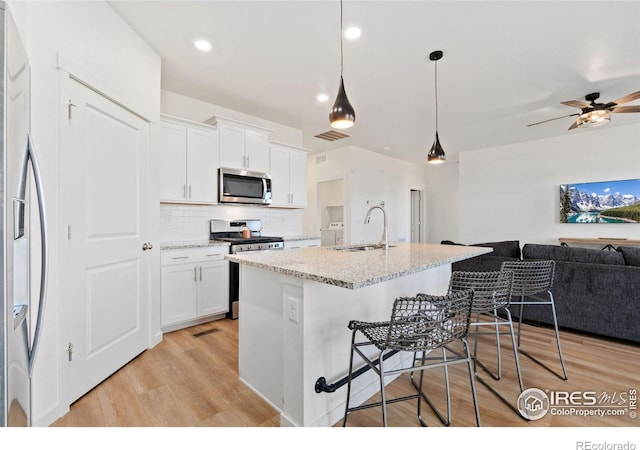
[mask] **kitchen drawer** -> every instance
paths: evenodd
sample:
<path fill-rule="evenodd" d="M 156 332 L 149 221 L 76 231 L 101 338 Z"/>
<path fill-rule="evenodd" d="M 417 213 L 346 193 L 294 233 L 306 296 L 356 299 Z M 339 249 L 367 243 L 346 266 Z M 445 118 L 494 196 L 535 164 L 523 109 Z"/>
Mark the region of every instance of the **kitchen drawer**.
<path fill-rule="evenodd" d="M 228 246 L 223 245 L 219 246 L 167 250 L 161 251 L 161 265 L 164 266 L 177 264 L 194 263 L 223 260 L 225 255 L 229 252 Z"/>

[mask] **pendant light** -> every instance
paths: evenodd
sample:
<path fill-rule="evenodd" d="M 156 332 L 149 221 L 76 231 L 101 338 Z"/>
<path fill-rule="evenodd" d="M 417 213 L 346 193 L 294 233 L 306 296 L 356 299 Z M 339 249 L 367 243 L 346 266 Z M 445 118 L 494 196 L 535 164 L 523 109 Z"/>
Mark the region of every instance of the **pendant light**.
<path fill-rule="evenodd" d="M 355 112 L 353 107 L 348 100 L 344 86 L 343 75 L 343 5 L 342 0 L 340 2 L 340 56 L 340 82 L 338 94 L 329 115 L 330 123 L 331 127 L 339 129 L 344 129 L 352 127 L 355 122 Z"/>
<path fill-rule="evenodd" d="M 437 79 L 437 61 L 441 59 L 443 55 L 442 51 L 438 50 L 430 53 L 430 60 L 435 61 L 435 97 L 436 119 L 436 130 L 434 142 L 428 153 L 427 158 L 428 163 L 435 164 L 443 163 L 446 158 L 445 153 L 440 143 L 438 133 L 438 102 Z"/>

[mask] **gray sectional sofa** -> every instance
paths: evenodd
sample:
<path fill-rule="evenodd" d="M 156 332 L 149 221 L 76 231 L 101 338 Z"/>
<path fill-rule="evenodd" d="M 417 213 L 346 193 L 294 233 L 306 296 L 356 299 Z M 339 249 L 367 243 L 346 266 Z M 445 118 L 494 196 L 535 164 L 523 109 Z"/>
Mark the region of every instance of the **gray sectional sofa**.
<path fill-rule="evenodd" d="M 454 263 L 451 270 L 464 271 L 498 271 L 503 261 L 510 260 L 556 260 L 555 278 L 552 290 L 556 307 L 557 318 L 559 327 L 640 343 L 640 247 L 619 247 L 615 250 L 597 250 L 557 245 L 525 244 L 521 249 L 518 241 L 503 241 L 477 244 L 471 245 L 493 247 L 493 252 L 485 255 Z M 543 306 L 528 306 L 524 308 L 523 321 L 552 325 L 551 308 Z M 512 306 L 511 310 L 514 318 L 518 317 L 518 310 Z M 443 244 L 462 245 L 449 241 L 442 241 Z"/>

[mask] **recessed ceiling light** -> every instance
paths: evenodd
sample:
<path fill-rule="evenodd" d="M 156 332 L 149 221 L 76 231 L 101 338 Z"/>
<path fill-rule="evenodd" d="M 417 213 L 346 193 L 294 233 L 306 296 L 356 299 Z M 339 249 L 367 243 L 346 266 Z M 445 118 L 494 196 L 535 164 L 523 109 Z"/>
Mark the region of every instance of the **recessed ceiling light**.
<path fill-rule="evenodd" d="M 326 102 L 329 98 L 327 94 L 321 93 L 316 96 L 317 101 L 322 103 Z"/>
<path fill-rule="evenodd" d="M 194 43 L 195 47 L 199 50 L 204 52 L 209 51 L 210 51 L 212 47 L 211 43 L 205 40 L 196 40 Z"/>
<path fill-rule="evenodd" d="M 361 32 L 360 28 L 353 26 L 351 27 L 350 27 L 345 31 L 344 35 L 347 39 L 351 39 L 351 40 L 359 38 L 361 36 Z"/>

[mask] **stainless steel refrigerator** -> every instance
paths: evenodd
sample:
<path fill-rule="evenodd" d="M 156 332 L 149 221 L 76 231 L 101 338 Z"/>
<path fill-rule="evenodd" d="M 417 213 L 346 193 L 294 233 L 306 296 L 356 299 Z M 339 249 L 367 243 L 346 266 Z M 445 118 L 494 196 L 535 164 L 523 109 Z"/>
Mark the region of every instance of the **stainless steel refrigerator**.
<path fill-rule="evenodd" d="M 0 1 L 0 62 L 1 66 L 0 109 L 0 172 L 1 182 L 0 209 L 2 216 L 0 236 L 2 274 L 0 294 L 0 377 L 0 426 L 31 426 L 31 381 L 40 339 L 45 308 L 47 261 L 47 241 L 44 202 L 39 168 L 30 131 L 30 69 L 25 50 L 12 17 L 5 3 Z"/>

